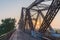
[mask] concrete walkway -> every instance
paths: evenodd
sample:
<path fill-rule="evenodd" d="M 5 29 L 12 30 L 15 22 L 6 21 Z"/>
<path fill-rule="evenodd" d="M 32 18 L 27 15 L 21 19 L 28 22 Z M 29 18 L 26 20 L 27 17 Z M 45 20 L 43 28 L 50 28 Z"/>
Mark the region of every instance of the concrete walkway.
<path fill-rule="evenodd" d="M 34 38 L 31 36 L 25 33 L 18 29 L 12 34 L 12 35 L 9 40 L 36 40 L 38 39 Z"/>

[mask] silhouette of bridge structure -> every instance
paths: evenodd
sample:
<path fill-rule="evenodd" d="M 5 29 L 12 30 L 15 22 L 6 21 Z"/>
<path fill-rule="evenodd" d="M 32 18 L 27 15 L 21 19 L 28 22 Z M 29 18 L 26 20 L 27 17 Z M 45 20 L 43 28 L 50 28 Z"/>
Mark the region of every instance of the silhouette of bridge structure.
<path fill-rule="evenodd" d="M 36 0 L 31 5 L 26 8 L 25 7 L 22 7 L 22 10 L 21 10 L 21 16 L 19 21 L 19 26 L 18 29 L 12 34 L 12 36 L 9 38 L 9 40 L 57 40 L 58 39 L 59 40 L 60 38 L 58 37 L 57 38 L 54 36 L 51 35 L 51 33 L 55 33 L 55 31 L 53 30 L 53 28 L 51 27 L 51 25 L 50 25 L 53 20 L 58 12 L 60 8 L 60 0 Z M 36 30 L 36 27 L 37 27 L 37 23 L 39 19 L 39 23 L 40 23 L 38 30 Z M 50 4 L 46 4 L 46 2 L 48 2 L 51 1 L 51 3 Z M 46 12 L 43 12 L 43 11 L 46 11 Z M 35 21 L 35 23 L 33 21 Z M 49 30 L 50 30 L 50 33 Z M 44 15 L 44 14 L 46 14 Z M 43 20 L 41 21 L 41 20 Z M 51 31 L 53 31 L 51 32 Z M 42 19 L 41 18 L 42 18 Z M 47 34 L 47 35 L 46 35 Z M 56 39 L 55 39 L 56 38 Z"/>

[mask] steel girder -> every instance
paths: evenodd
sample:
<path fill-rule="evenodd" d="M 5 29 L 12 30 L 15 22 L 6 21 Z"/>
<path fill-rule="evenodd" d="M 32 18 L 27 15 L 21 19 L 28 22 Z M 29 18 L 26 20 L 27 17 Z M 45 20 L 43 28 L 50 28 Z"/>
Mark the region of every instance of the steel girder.
<path fill-rule="evenodd" d="M 45 0 L 35 0 L 29 7 L 28 5 L 28 9 L 30 9 L 34 6 L 35 6 L 40 3 L 44 1 Z"/>
<path fill-rule="evenodd" d="M 26 8 L 31 9 L 35 6 L 36 6 L 42 2 L 49 1 L 53 1 L 51 0 L 35 0 L 31 5 Z"/>
<path fill-rule="evenodd" d="M 47 10 L 48 8 L 44 8 L 44 9 L 38 9 L 38 10 L 35 9 L 32 9 L 34 6 L 37 6 L 37 4 L 39 4 L 39 2 L 36 3 L 36 4 L 35 3 L 31 4 L 31 6 L 29 6 L 28 8 L 22 8 L 22 13 L 21 13 L 20 23 L 22 23 L 20 24 L 21 25 L 21 24 L 24 25 L 24 26 L 20 26 L 22 29 L 25 29 L 25 27 L 24 27 L 26 24 L 28 18 L 28 22 L 31 30 L 34 30 L 34 28 L 33 28 L 32 18 L 31 17 L 32 15 L 30 14 L 30 10 L 34 10 L 38 12 L 38 15 L 40 13 L 44 20 L 43 20 L 43 22 L 39 30 L 39 32 L 41 32 L 44 33 L 47 30 L 48 27 L 51 27 L 50 24 L 54 18 L 56 16 L 57 12 L 58 12 L 59 8 L 57 5 L 59 5 L 57 4 L 58 3 L 58 1 L 57 2 L 56 1 L 53 1 L 53 2 L 49 8 L 48 12 L 47 12 L 46 16 L 43 15 L 41 11 Z M 25 13 L 26 13 L 25 17 L 24 17 L 24 9 L 25 9 Z M 37 16 L 36 22 L 37 22 L 38 16 Z M 42 1 L 41 1 L 42 2 Z M 55 2 L 56 2 L 56 3 Z M 55 4 L 54 3 L 55 3 Z M 36 24 L 35 25 L 36 25 Z"/>
<path fill-rule="evenodd" d="M 40 14 L 44 20 L 44 16 L 45 17 L 41 11 L 42 10 L 38 10 L 38 14 Z M 51 25 L 49 25 L 49 30 L 53 31 L 54 33 L 54 31 Z M 46 28 L 46 30 L 47 30 L 47 29 Z"/>
<path fill-rule="evenodd" d="M 51 23 L 59 10 L 60 6 L 60 1 L 58 0 L 53 0 L 53 1 L 50 7 L 49 8 L 47 13 L 46 16 L 45 16 L 41 26 L 39 31 L 42 33 L 44 33 Z"/>

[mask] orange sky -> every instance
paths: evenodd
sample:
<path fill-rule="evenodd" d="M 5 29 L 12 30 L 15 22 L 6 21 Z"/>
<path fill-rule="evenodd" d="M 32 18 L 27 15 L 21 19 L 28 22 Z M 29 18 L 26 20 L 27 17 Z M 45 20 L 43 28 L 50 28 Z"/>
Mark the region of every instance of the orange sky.
<path fill-rule="evenodd" d="M 50 25 L 52 26 L 52 28 L 58 29 L 56 28 L 60 29 L 60 10 L 55 17 Z M 36 28 L 39 28 L 40 22 L 39 24 L 39 20 L 38 19 L 37 25 L 38 27 Z M 35 23 L 35 21 L 32 22 Z M 41 21 L 42 21 L 42 20 L 41 19 Z"/>

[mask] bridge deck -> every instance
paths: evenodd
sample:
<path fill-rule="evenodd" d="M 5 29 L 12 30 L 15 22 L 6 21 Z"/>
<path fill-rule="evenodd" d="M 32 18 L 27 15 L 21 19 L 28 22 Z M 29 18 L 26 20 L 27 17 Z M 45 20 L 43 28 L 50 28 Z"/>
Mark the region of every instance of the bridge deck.
<path fill-rule="evenodd" d="M 39 40 L 35 38 L 34 38 L 31 36 L 25 33 L 18 29 L 12 34 L 12 35 L 9 40 Z"/>

